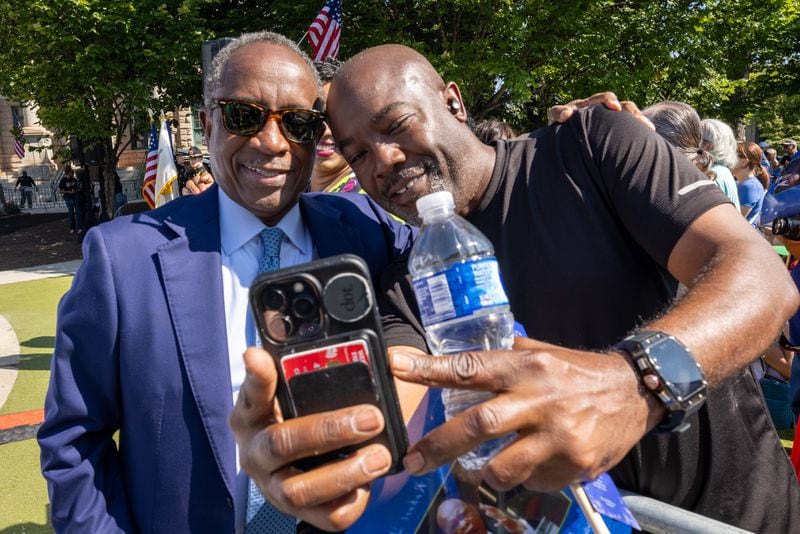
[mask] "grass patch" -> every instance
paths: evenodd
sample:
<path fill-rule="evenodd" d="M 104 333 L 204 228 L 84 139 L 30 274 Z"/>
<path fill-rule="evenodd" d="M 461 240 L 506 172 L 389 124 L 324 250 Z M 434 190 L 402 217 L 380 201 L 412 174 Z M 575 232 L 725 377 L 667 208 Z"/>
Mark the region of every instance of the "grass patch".
<path fill-rule="evenodd" d="M 15 331 L 20 345 L 21 358 L 16 382 L 0 414 L 14 413 L 42 408 L 49 379 L 49 365 L 53 350 L 57 306 L 60 299 L 70 286 L 73 276 L 67 276 L 5 285 L 0 290 L 0 315 L 4 315 Z M 38 444 L 34 438 L 0 445 L 0 533 L 25 533 L 54 532 L 49 523 L 49 502 L 45 483 L 40 470 Z"/>
<path fill-rule="evenodd" d="M 4 468 L 0 472 L 0 532 L 23 533 L 54 532 L 49 523 L 49 505 L 45 480 L 40 474 L 38 445 L 34 439 L 0 445 L 0 456 Z"/>
<path fill-rule="evenodd" d="M 20 357 L 19 373 L 15 384 L 4 406 L 0 411 L 0 415 L 43 408 L 49 377 L 49 367 L 53 349 L 57 306 L 60 299 L 70 286 L 73 276 L 60 277 L 3 285 L 0 294 L 0 312 L 9 322 L 15 331 L 20 345 Z"/>

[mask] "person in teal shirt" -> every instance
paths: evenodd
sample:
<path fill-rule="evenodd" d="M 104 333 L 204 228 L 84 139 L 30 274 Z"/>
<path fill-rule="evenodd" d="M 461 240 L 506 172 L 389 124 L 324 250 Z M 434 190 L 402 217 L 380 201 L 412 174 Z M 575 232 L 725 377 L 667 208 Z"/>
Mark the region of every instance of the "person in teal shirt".
<path fill-rule="evenodd" d="M 703 131 L 701 147 L 712 155 L 714 159 L 714 164 L 711 169 L 716 175 L 715 182 L 736 207 L 740 210 L 740 201 L 736 181 L 730 169 L 737 165 L 736 142 L 732 129 L 725 123 L 716 119 L 703 119 L 702 124 Z"/>

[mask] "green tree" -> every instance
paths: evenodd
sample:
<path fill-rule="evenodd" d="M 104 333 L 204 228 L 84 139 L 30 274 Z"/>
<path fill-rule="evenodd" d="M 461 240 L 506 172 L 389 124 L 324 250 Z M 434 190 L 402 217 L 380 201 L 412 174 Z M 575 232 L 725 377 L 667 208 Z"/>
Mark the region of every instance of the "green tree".
<path fill-rule="evenodd" d="M 29 0 L 0 4 L 0 26 L 6 29 L 0 36 L 0 93 L 11 99 L 38 104 L 41 121 L 61 135 L 78 135 L 87 145 L 101 147 L 104 158 L 104 208 L 110 217 L 113 209 L 114 174 L 120 154 L 129 145 L 132 131 L 147 129 L 149 110 L 167 110 L 199 101 L 201 92 L 199 70 L 203 29 L 197 16 L 196 2 L 192 0 Z"/>
<path fill-rule="evenodd" d="M 742 123 L 777 95 L 797 93 L 800 51 L 799 0 L 617 0 L 565 0 L 558 2 L 539 0 L 344 0 L 341 57 L 346 58 L 365 47 L 390 42 L 407 44 L 427 56 L 445 78 L 457 81 L 472 115 L 478 119 L 490 115 L 501 118 L 524 130 L 543 125 L 550 105 L 609 89 L 644 106 L 665 99 L 684 100 L 696 106 L 704 114 Z M 242 31 L 270 29 L 299 40 L 322 4 L 285 1 L 206 0 L 202 14 L 214 36 L 235 35 Z"/>
<path fill-rule="evenodd" d="M 707 39 L 707 55 L 716 67 L 718 78 L 725 87 L 727 95 L 715 102 L 702 102 L 699 108 L 707 114 L 721 118 L 735 127 L 739 136 L 743 137 L 745 125 L 752 118 L 773 104 L 776 97 L 791 94 L 792 86 L 797 89 L 796 72 L 800 43 L 798 39 L 798 17 L 800 13 L 800 2 L 793 0 L 768 0 L 757 2 L 750 0 L 718 0 L 710 3 L 704 33 L 714 39 Z"/>
<path fill-rule="evenodd" d="M 607 89 L 645 106 L 663 99 L 683 100 L 697 107 L 701 114 L 740 124 L 753 118 L 763 122 L 764 135 L 781 137 L 797 130 L 798 121 L 792 105 L 800 87 L 800 0 L 532 0 L 343 0 L 342 60 L 366 47 L 386 43 L 404 43 L 426 55 L 446 79 L 458 81 L 469 110 L 476 119 L 491 116 L 505 120 L 523 132 L 544 124 L 548 107 Z M 0 35 L 0 94 L 41 105 L 40 115 L 49 127 L 103 143 L 108 168 L 115 164 L 132 122 L 146 125 L 145 112 L 200 101 L 200 41 L 265 29 L 281 33 L 309 48 L 301 39 L 324 2 L 241 0 L 30 0 L 0 5 L 0 24 L 12 30 Z"/>

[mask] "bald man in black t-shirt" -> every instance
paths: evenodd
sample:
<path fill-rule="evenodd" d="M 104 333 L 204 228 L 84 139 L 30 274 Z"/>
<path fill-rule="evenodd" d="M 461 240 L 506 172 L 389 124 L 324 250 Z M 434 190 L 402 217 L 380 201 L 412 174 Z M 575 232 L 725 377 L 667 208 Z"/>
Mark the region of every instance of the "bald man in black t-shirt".
<path fill-rule="evenodd" d="M 497 393 L 495 397 L 451 419 L 411 447 L 403 463 L 411 474 L 426 473 L 493 438 L 516 431 L 516 440 L 492 459 L 480 473 L 485 481 L 500 491 L 522 484 L 532 489 L 556 489 L 610 470 L 620 486 L 756 532 L 787 532 L 800 521 L 800 489 L 763 406 L 758 387 L 745 367 L 771 342 L 800 299 L 779 258 L 710 181 L 664 141 L 630 115 L 596 108 L 577 112 L 571 120 L 494 146 L 483 145 L 468 129 L 466 110 L 457 84 L 444 82 L 425 58 L 403 45 L 387 45 L 366 50 L 346 62 L 333 81 L 328 102 L 330 124 L 341 151 L 369 195 L 405 220 L 418 221 L 415 201 L 434 190 L 451 191 L 458 212 L 485 233 L 494 244 L 512 310 L 531 338 L 517 338 L 514 350 L 432 357 L 427 354 L 402 263 L 388 277 L 388 300 L 394 311 L 385 317 L 387 343 L 395 346 L 392 365 L 396 378 L 437 387 L 469 387 Z M 686 432 L 650 433 L 655 427 L 676 428 L 678 410 L 662 401 L 666 373 L 640 373 L 632 360 L 640 354 L 629 346 L 669 338 L 672 351 L 662 364 L 679 363 L 678 376 L 690 366 L 704 370 L 709 388 L 693 390 Z M 308 504 L 333 515 L 340 505 L 332 488 L 329 502 Z M 314 476 L 305 483 L 332 487 L 335 482 Z M 678 282 L 689 288 L 676 304 Z M 324 429 L 296 428 L 300 431 L 324 435 Z M 614 347 L 630 333 L 637 334 L 622 347 Z"/>

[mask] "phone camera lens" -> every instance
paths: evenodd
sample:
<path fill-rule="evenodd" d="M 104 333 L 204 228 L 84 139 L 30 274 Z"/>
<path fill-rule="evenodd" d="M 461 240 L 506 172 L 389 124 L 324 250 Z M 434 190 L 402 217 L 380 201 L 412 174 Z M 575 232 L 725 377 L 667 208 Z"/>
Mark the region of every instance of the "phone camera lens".
<path fill-rule="evenodd" d="M 320 322 L 309 322 L 301 325 L 299 329 L 299 334 L 304 337 L 316 335 L 320 331 L 321 327 Z"/>
<path fill-rule="evenodd" d="M 298 318 L 307 319 L 314 317 L 318 309 L 315 299 L 309 293 L 301 293 L 294 298 L 292 302 L 292 311 Z"/>
<path fill-rule="evenodd" d="M 280 310 L 285 306 L 286 302 L 286 298 L 284 294 L 281 290 L 277 289 L 271 289 L 263 294 L 262 301 L 263 306 L 267 309 Z"/>
<path fill-rule="evenodd" d="M 271 338 L 280 342 L 286 341 L 293 335 L 294 326 L 290 317 L 282 314 L 278 314 L 273 312 L 274 314 L 266 319 L 266 328 L 268 333 Z"/>
<path fill-rule="evenodd" d="M 283 326 L 284 331 L 287 338 L 292 334 L 293 329 L 293 325 L 290 318 L 287 316 L 281 316 L 281 322 Z"/>

